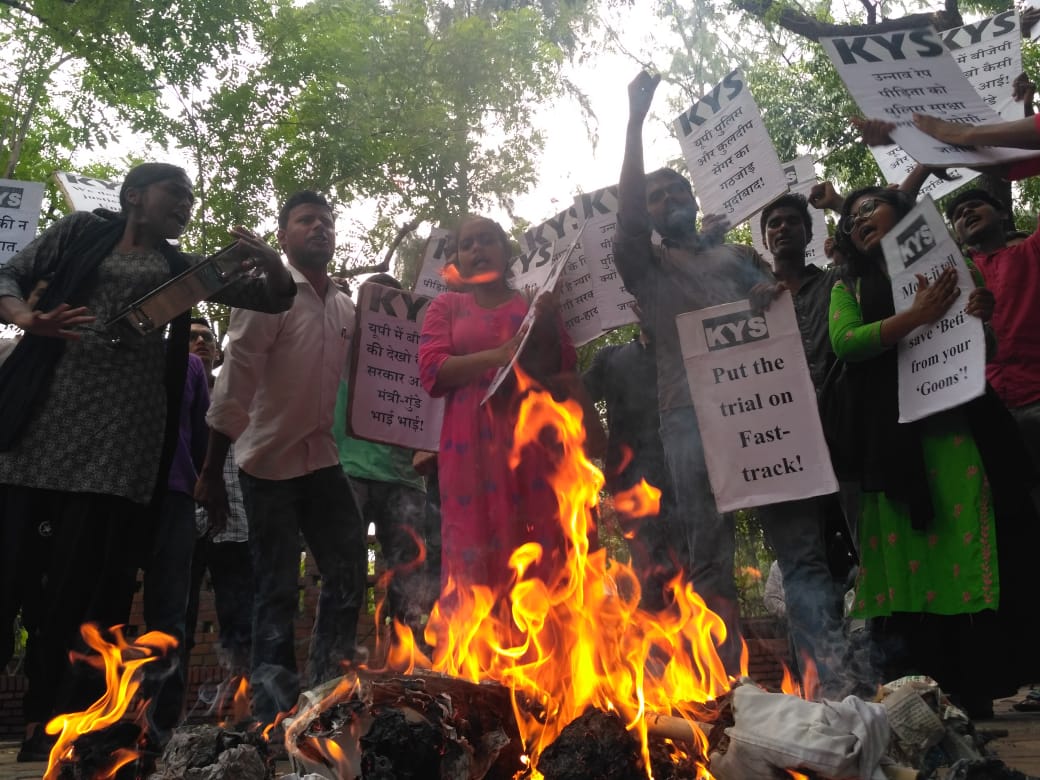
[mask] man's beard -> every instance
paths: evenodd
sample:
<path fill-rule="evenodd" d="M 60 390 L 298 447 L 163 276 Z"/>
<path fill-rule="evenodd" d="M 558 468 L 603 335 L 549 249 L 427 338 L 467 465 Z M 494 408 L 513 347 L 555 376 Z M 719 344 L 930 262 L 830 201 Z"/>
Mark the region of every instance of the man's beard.
<path fill-rule="evenodd" d="M 662 224 L 655 223 L 654 228 L 664 237 L 675 239 L 689 238 L 697 235 L 696 217 L 698 212 L 696 206 L 692 205 L 672 207 L 666 214 Z"/>
<path fill-rule="evenodd" d="M 295 257 L 295 264 L 301 267 L 316 270 L 322 270 L 327 269 L 328 265 L 332 262 L 332 253 L 323 251 L 304 251 L 299 253 Z"/>

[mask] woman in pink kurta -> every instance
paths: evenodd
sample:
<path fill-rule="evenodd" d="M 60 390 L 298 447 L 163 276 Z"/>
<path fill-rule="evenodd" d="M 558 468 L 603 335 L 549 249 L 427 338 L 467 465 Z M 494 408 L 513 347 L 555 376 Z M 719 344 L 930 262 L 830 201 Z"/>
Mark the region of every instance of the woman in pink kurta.
<path fill-rule="evenodd" d="M 556 500 L 545 478 L 545 465 L 537 455 L 524 457 L 515 471 L 508 466 L 516 417 L 516 383 L 508 380 L 485 406 L 480 404 L 498 368 L 509 363 L 522 338 L 521 325 L 530 305 L 522 294 L 508 287 L 504 274 L 511 254 L 508 237 L 498 224 L 486 218 L 470 217 L 459 226 L 457 266 L 467 290 L 441 294 L 431 304 L 424 321 L 419 352 L 421 379 L 431 395 L 447 398 L 438 457 L 442 520 L 442 581 L 498 587 L 508 584 L 512 575 L 507 563 L 513 549 L 528 541 L 539 541 L 547 551 L 560 545 Z M 530 338 L 520 362 L 528 373 L 540 380 L 574 367 L 576 353 L 550 301 L 540 299 Z"/>

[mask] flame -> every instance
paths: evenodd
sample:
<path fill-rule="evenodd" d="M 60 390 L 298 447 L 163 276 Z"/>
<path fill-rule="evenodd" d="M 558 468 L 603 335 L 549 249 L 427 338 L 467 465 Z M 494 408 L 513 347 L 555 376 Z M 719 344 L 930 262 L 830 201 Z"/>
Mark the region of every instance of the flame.
<path fill-rule="evenodd" d="M 102 697 L 83 712 L 59 715 L 46 724 L 46 733 L 59 736 L 50 754 L 43 780 L 58 780 L 62 763 L 75 760 L 75 741 L 84 734 L 101 730 L 127 719 L 128 711 L 132 720 L 144 725 L 147 702 L 135 701 L 134 697 L 141 685 L 141 669 L 144 665 L 160 659 L 177 646 L 177 641 L 171 636 L 158 632 L 149 632 L 130 644 L 124 639 L 120 625 L 109 630 L 114 641 L 108 642 L 97 625 L 85 623 L 81 628 L 81 635 L 88 646 L 98 653 L 100 657 L 87 657 L 74 653 L 70 654 L 73 661 L 82 660 L 96 667 L 104 669 L 106 690 Z M 119 769 L 137 758 L 138 750 L 122 748 L 114 751 L 109 765 L 101 774 L 95 775 L 96 780 L 115 777 Z"/>
<path fill-rule="evenodd" d="M 787 770 L 787 773 L 791 776 L 792 780 L 809 780 L 808 776 L 790 769 Z"/>
<path fill-rule="evenodd" d="M 251 694 L 248 678 L 241 675 L 232 698 L 230 715 L 219 724 L 224 728 L 231 728 L 247 722 L 251 719 Z M 226 700 L 226 690 L 215 709 L 219 713 L 223 711 Z M 229 687 L 235 678 L 231 678 L 228 683 Z"/>
<path fill-rule="evenodd" d="M 532 542 L 515 549 L 508 563 L 515 574 L 510 585 L 495 591 L 485 586 L 463 586 L 451 575 L 429 619 L 423 638 L 434 648 L 432 660 L 420 654 L 408 629 L 395 623 L 396 645 L 388 657 L 389 668 L 410 671 L 419 666 L 474 681 L 494 680 L 510 688 L 516 719 L 531 766 L 566 725 L 591 706 L 619 713 L 641 742 L 644 764 L 650 776 L 648 729 L 679 720 L 694 755 L 700 756 L 698 778 L 708 778 L 705 733 L 695 725 L 703 705 L 729 690 L 731 683 L 716 649 L 727 637 L 722 619 L 709 610 L 691 584 L 677 577 L 668 585 L 672 603 L 654 615 L 639 609 L 639 583 L 631 567 L 608 559 L 605 550 L 589 550 L 588 534 L 604 475 L 585 457 L 581 407 L 576 401 L 557 402 L 518 370 L 520 405 L 510 463 L 515 469 L 526 447 L 544 447 L 554 464 L 548 480 L 557 496 L 557 520 L 566 539 L 564 560 L 552 573 L 537 565 L 550 553 Z M 635 497 L 624 498 L 631 512 L 651 512 L 660 492 L 644 483 Z M 747 646 L 742 653 L 742 674 L 747 672 Z M 556 439 L 546 447 L 547 428 Z"/>
<path fill-rule="evenodd" d="M 744 566 L 739 569 L 739 574 L 741 577 L 753 582 L 761 581 L 762 577 L 761 571 L 757 568 L 752 566 Z"/>
<path fill-rule="evenodd" d="M 361 689 L 361 683 L 355 672 L 349 669 L 331 691 L 320 700 L 305 708 L 298 717 L 294 718 L 285 731 L 285 746 L 290 753 L 304 759 L 331 768 L 335 777 L 355 777 L 360 775 L 360 754 L 352 759 L 335 739 L 335 735 L 307 733 L 308 728 L 320 723 L 318 716 L 341 702 L 358 695 Z M 348 744 L 356 745 L 361 734 L 354 733 L 358 723 L 353 723 L 352 730 L 346 736 Z"/>
<path fill-rule="evenodd" d="M 782 663 L 783 672 L 781 684 L 781 691 L 786 694 L 793 695 L 806 700 L 813 701 L 817 700 L 819 692 L 819 675 L 813 659 L 802 650 L 801 654 L 802 682 L 796 681 L 790 669 Z"/>
<path fill-rule="evenodd" d="M 650 516 L 655 516 L 659 513 L 661 490 L 651 485 L 643 478 L 638 484 L 627 490 L 619 491 L 614 498 L 615 508 L 628 518 L 640 518 Z"/>
<path fill-rule="evenodd" d="M 502 277 L 502 272 L 495 270 L 488 271 L 472 275 L 464 278 L 455 263 L 449 263 L 444 266 L 440 272 L 442 277 L 450 288 L 454 290 L 460 290 L 472 285 L 476 285 L 496 281 Z"/>

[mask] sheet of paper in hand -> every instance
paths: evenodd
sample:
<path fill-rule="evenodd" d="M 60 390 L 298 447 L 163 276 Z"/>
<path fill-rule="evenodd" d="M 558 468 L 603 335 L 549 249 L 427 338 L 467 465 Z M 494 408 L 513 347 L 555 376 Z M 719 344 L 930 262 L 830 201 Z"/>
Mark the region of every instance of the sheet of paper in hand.
<path fill-rule="evenodd" d="M 685 367 L 702 440 L 711 486 L 720 512 L 834 493 L 838 488 L 819 418 L 816 393 L 809 372 L 791 295 L 784 292 L 761 315 L 753 312 L 748 301 L 739 301 L 679 315 L 676 320 Z"/>
<path fill-rule="evenodd" d="M 960 293 L 949 310 L 934 324 L 918 328 L 898 343 L 899 422 L 911 422 L 959 405 L 981 395 L 985 388 L 985 336 L 981 320 L 966 313 L 965 308 L 975 284 L 960 250 L 931 199 L 925 198 L 902 220 L 883 237 L 881 242 L 893 290 L 895 313 L 904 312 L 913 305 L 921 275 L 931 285 L 947 268 L 955 269 Z"/>
<path fill-rule="evenodd" d="M 176 317 L 220 291 L 248 271 L 242 264 L 241 252 L 236 250 L 237 242 L 220 250 L 132 303 L 105 324 L 117 338 L 132 334 L 145 335 L 162 328 Z"/>
<path fill-rule="evenodd" d="M 556 258 L 550 272 L 531 299 L 532 303 L 520 326 L 524 334 L 518 347 L 509 363 L 498 370 L 481 402 L 482 406 L 498 389 L 504 380 L 512 371 L 528 342 L 536 311 L 534 303 L 541 295 L 553 292 L 575 250 L 579 246 L 585 223 L 583 223 L 574 237 L 568 251 L 557 256 L 555 242 L 552 246 L 551 253 Z"/>

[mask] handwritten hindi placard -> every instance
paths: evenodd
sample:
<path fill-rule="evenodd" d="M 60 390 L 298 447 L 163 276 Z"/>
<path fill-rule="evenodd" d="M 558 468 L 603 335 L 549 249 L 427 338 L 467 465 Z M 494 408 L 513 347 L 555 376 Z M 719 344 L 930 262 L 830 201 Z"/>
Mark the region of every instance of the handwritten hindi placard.
<path fill-rule="evenodd" d="M 689 109 L 679 116 L 673 123 L 699 199 L 702 213 L 726 215 L 733 226 L 746 219 L 788 189 L 784 173 L 759 111 L 740 69 L 733 71 Z"/>
<path fill-rule="evenodd" d="M 424 248 L 422 264 L 414 286 L 414 291 L 425 296 L 434 297 L 449 289 L 443 278 L 442 272 L 447 260 L 447 246 L 451 236 L 451 230 L 437 227 L 432 229 Z"/>
<path fill-rule="evenodd" d="M 931 199 L 925 198 L 902 220 L 883 237 L 881 242 L 892 285 L 895 311 L 899 314 L 912 306 L 918 287 L 918 273 L 933 283 L 946 268 L 956 268 L 960 294 L 949 311 L 937 323 L 919 328 L 900 341 L 898 347 L 899 422 L 911 422 L 957 406 L 981 395 L 985 388 L 985 338 L 982 321 L 964 311 L 975 284 L 963 256 Z"/>
<path fill-rule="evenodd" d="M 702 439 L 711 486 L 720 512 L 833 493 L 838 489 L 818 413 L 817 398 L 809 372 L 791 296 L 785 292 L 762 314 L 755 314 L 746 300 L 679 315 L 676 320 L 684 362 Z"/>
<path fill-rule="evenodd" d="M 804 155 L 782 165 L 790 192 L 803 195 L 808 200 L 811 189 L 818 181 L 812 156 Z M 828 234 L 826 219 L 823 211 L 810 206 L 809 210 L 812 226 L 812 238 L 806 248 L 806 262 L 825 268 L 829 263 L 824 251 L 824 244 Z M 756 214 L 750 221 L 753 246 L 763 258 L 771 259 L 771 253 L 766 245 L 765 238 L 760 225 L 760 215 Z"/>
<path fill-rule="evenodd" d="M 614 263 L 613 252 L 613 242 L 616 229 L 616 214 L 606 214 L 587 220 L 583 237 L 583 244 L 586 248 L 586 255 L 593 277 L 593 289 L 599 308 L 600 325 L 603 331 L 638 322 L 638 317 L 635 310 L 636 301 L 633 295 L 627 291 Z"/>
<path fill-rule="evenodd" d="M 413 449 L 433 451 L 438 450 L 444 405 L 443 399 L 430 397 L 419 380 L 418 349 L 422 322 L 431 297 L 367 282 L 359 287 L 356 336 L 350 381 L 349 416 L 350 433 L 354 437 Z"/>
<path fill-rule="evenodd" d="M 119 197 L 122 181 L 110 181 L 86 175 L 68 172 L 55 172 L 54 177 L 71 209 L 78 211 L 92 211 L 97 208 L 103 208 L 116 212 L 121 211 Z"/>
<path fill-rule="evenodd" d="M 889 120 L 897 125 L 891 136 L 914 160 L 929 165 L 984 165 L 1020 159 L 1035 155 L 1035 151 L 1009 149 L 1001 147 L 958 147 L 945 144 L 922 133 L 912 123 L 913 113 L 924 113 L 951 121 L 974 124 L 998 122 L 1001 118 L 975 90 L 933 28 L 926 27 L 853 36 L 824 38 L 820 41 L 864 116 Z"/>
<path fill-rule="evenodd" d="M 0 266 L 35 238 L 44 194 L 44 184 L 37 182 L 0 179 Z"/>

